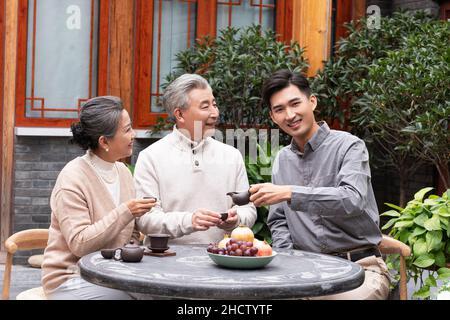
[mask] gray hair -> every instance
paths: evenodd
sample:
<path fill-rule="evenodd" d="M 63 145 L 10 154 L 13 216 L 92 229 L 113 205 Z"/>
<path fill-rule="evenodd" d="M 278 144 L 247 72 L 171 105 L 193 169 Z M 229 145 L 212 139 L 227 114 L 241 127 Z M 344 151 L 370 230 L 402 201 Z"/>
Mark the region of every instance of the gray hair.
<path fill-rule="evenodd" d="M 85 150 L 89 149 L 94 150 L 98 148 L 98 140 L 100 136 L 104 136 L 108 138 L 114 137 L 117 131 L 123 109 L 122 102 L 120 98 L 113 96 L 99 96 L 88 100 L 82 107 L 80 114 L 80 121 L 71 125 L 71 129 L 73 137 L 69 142 L 78 144 L 81 148 Z"/>
<path fill-rule="evenodd" d="M 179 108 L 183 110 L 187 109 L 189 106 L 189 100 L 188 96 L 189 92 L 195 89 L 204 89 L 211 88 L 207 80 L 199 75 L 195 74 L 183 74 L 167 86 L 162 97 L 162 105 L 171 116 L 173 116 L 174 109 Z"/>

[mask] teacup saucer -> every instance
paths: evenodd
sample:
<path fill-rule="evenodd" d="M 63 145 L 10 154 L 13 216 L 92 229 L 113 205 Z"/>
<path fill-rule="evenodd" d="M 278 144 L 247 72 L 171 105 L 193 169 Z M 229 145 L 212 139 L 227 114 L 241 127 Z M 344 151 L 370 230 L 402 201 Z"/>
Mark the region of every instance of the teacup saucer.
<path fill-rule="evenodd" d="M 165 248 L 153 248 L 149 246 L 148 247 L 152 252 L 157 253 L 162 253 L 169 249 L 170 248 L 169 246 Z"/>

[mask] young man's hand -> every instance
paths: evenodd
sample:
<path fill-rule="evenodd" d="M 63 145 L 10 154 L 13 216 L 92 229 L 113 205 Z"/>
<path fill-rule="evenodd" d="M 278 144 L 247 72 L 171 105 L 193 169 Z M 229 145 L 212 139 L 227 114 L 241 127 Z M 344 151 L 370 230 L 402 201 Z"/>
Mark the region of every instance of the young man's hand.
<path fill-rule="evenodd" d="M 285 186 L 275 185 L 271 183 L 264 183 L 252 185 L 249 190 L 251 194 L 250 201 L 254 203 L 255 206 L 270 205 L 290 200 L 292 195 L 292 190 L 291 186 Z"/>

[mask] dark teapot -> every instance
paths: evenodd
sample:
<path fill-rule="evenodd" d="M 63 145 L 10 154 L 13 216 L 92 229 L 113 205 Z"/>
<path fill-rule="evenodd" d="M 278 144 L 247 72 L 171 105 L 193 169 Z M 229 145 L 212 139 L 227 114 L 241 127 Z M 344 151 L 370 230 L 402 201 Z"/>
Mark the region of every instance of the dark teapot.
<path fill-rule="evenodd" d="M 240 206 L 248 204 L 250 201 L 250 193 L 247 189 L 247 191 L 237 192 L 228 192 L 227 195 L 229 195 L 232 199 L 233 203 Z"/>
<path fill-rule="evenodd" d="M 115 250 L 114 259 L 117 260 L 122 260 L 125 262 L 139 262 L 142 260 L 144 253 L 144 249 L 142 248 L 137 244 L 136 245 L 134 240 L 130 240 L 130 244 L 126 244 L 121 248 L 119 248 Z"/>

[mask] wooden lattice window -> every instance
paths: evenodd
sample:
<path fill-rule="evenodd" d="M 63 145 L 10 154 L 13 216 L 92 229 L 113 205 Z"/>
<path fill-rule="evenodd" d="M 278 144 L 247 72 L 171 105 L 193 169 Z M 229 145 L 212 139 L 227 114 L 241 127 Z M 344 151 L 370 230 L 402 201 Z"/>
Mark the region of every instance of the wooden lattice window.
<path fill-rule="evenodd" d="M 281 40 L 291 40 L 292 10 L 292 0 L 199 0 L 137 0 L 137 24 L 135 72 L 134 122 L 137 127 L 144 128 L 156 123 L 158 117 L 163 117 L 167 116 L 156 101 L 161 94 L 161 85 L 165 80 L 165 76 L 173 69 L 175 54 L 193 44 L 195 39 L 208 34 L 215 36 L 220 29 L 227 26 L 234 26 L 241 27 L 259 23 L 264 28 L 275 29 L 280 35 Z"/>
<path fill-rule="evenodd" d="M 216 28 L 219 30 L 228 26 L 239 27 L 243 27 L 247 26 L 251 23 L 260 24 L 264 30 L 266 28 L 274 29 L 275 13 L 275 0 L 252 0 L 248 1 L 244 0 L 237 0 L 231 1 L 217 1 L 217 19 Z"/>
<path fill-rule="evenodd" d="M 108 12 L 100 7 L 108 1 L 90 0 L 19 0 L 18 59 L 16 125 L 21 126 L 55 126 L 66 127 L 78 117 L 80 108 L 83 102 L 97 94 L 98 73 L 99 65 L 99 51 L 98 47 L 99 35 L 100 12 Z"/>

